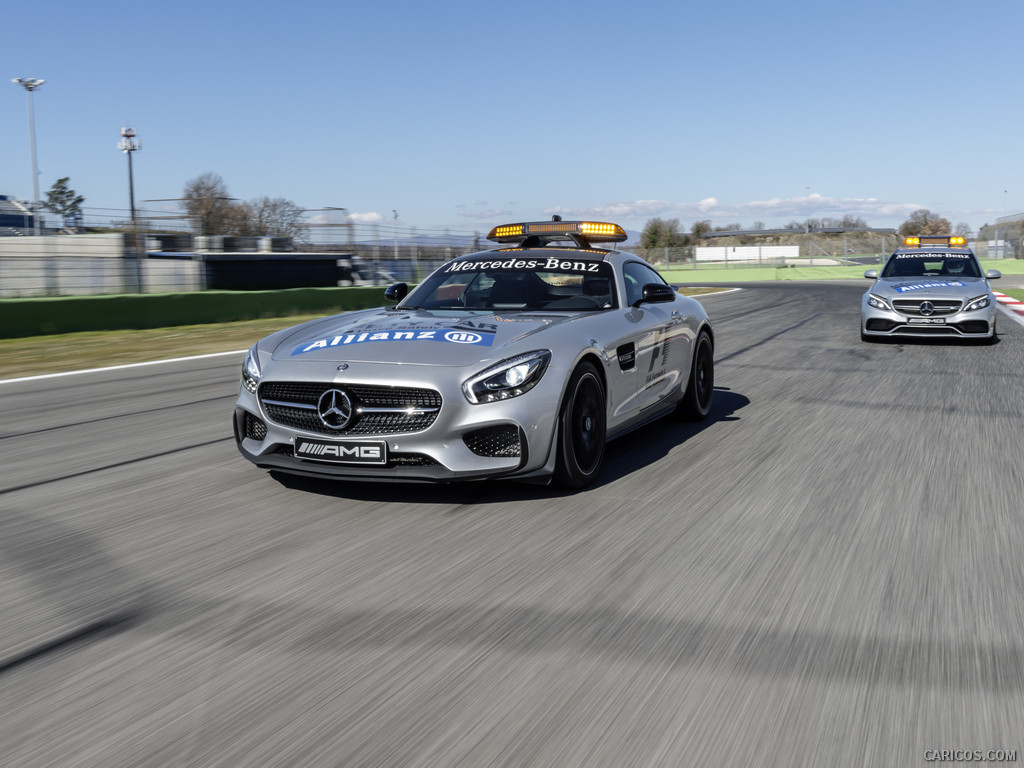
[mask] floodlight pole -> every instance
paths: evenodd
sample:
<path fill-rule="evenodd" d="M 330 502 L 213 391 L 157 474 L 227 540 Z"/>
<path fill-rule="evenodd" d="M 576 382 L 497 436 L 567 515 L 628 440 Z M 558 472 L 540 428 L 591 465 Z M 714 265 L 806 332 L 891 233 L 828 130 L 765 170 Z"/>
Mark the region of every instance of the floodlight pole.
<path fill-rule="evenodd" d="M 28 78 L 15 78 L 10 81 L 26 89 L 32 172 L 33 194 L 33 210 L 34 232 L 36 236 L 40 235 L 38 176 L 34 117 L 33 92 L 46 82 L 42 79 Z"/>
<path fill-rule="evenodd" d="M 132 161 L 132 153 L 141 149 L 141 142 L 137 139 L 135 130 L 126 126 L 120 130 L 121 137 L 117 147 L 128 156 L 129 185 L 132 232 L 136 231 L 136 210 L 134 198 L 133 168 Z"/>
<path fill-rule="evenodd" d="M 394 248 L 394 259 L 397 261 L 399 257 L 397 237 L 398 231 L 398 215 L 397 210 L 393 209 L 394 231 L 394 236 L 393 240 Z"/>
<path fill-rule="evenodd" d="M 131 226 L 130 240 L 135 269 L 136 288 L 140 294 L 143 290 L 139 261 L 141 249 L 139 245 L 139 235 L 137 225 L 137 218 L 134 197 L 134 189 L 132 153 L 141 149 L 141 142 L 137 139 L 135 130 L 125 125 L 120 131 L 121 138 L 118 143 L 118 148 L 127 155 L 128 161 Z"/>

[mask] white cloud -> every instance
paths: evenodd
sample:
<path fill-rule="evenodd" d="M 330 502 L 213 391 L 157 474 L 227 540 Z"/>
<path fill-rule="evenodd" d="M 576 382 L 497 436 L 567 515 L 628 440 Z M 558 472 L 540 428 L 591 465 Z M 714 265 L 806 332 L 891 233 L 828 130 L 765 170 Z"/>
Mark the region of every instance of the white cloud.
<path fill-rule="evenodd" d="M 717 225 L 739 222 L 749 224 L 754 221 L 771 219 L 773 224 L 781 226 L 792 220 L 802 221 L 808 218 L 841 218 L 848 215 L 860 217 L 872 226 L 886 226 L 904 221 L 913 211 L 928 206 L 917 203 L 901 203 L 870 198 L 833 198 L 813 193 L 807 196 L 786 199 L 776 198 L 735 203 L 723 203 L 715 197 L 708 197 L 696 202 L 675 202 L 660 200 L 642 200 L 617 202 L 585 208 L 555 208 L 546 210 L 544 214 L 559 214 L 567 218 L 585 218 L 608 219 L 633 226 L 654 217 L 679 218 L 685 223 L 708 219 Z"/>
<path fill-rule="evenodd" d="M 505 218 L 512 216 L 511 212 L 507 210 L 490 209 L 492 210 L 480 210 L 476 211 L 464 210 L 458 210 L 458 215 L 469 219 L 489 221 Z"/>
<path fill-rule="evenodd" d="M 345 215 L 340 211 L 322 211 L 303 219 L 307 226 L 330 226 L 342 224 Z M 347 219 L 354 224 L 371 224 L 383 221 L 383 216 L 375 212 L 357 213 L 359 212 L 350 212 Z"/>
<path fill-rule="evenodd" d="M 363 213 L 353 212 L 348 216 L 352 222 L 358 224 L 369 224 L 382 222 L 384 219 L 383 215 L 377 212 L 367 212 Z"/>

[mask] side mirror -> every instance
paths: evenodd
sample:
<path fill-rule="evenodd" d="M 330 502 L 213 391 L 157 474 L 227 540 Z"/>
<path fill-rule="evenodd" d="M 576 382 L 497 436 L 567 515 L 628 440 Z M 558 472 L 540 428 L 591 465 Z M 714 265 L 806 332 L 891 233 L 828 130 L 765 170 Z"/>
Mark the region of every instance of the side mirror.
<path fill-rule="evenodd" d="M 642 298 L 634 302 L 633 306 L 636 307 L 643 303 L 664 303 L 674 301 L 677 295 L 675 289 L 668 285 L 657 283 L 648 283 L 643 286 L 642 293 Z"/>
<path fill-rule="evenodd" d="M 1002 273 L 998 270 L 986 270 L 986 279 L 997 279 L 1002 277 Z"/>
<path fill-rule="evenodd" d="M 393 301 L 401 301 L 408 293 L 408 284 L 400 282 L 391 285 L 386 288 L 384 295 L 386 300 Z"/>
<path fill-rule="evenodd" d="M 871 279 L 877 279 L 878 275 L 878 269 L 871 269 L 864 272 L 864 277 Z"/>

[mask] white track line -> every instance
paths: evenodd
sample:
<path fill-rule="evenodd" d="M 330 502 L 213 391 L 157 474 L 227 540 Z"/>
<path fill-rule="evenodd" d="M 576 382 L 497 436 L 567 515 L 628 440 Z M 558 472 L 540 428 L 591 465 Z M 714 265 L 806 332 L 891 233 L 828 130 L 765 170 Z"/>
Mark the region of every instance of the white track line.
<path fill-rule="evenodd" d="M 40 380 L 83 374 L 119 370 L 170 363 L 204 359 L 230 355 L 243 355 L 247 350 L 243 349 L 226 352 L 207 354 L 177 358 L 120 365 L 40 375 L 10 379 L 0 379 L 0 384 L 4 384 Z"/>

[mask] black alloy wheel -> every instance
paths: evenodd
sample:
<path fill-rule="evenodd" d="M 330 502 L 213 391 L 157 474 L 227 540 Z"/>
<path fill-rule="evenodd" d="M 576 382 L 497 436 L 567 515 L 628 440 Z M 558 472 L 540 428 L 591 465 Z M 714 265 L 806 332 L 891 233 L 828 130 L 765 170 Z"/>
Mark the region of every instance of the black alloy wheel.
<path fill-rule="evenodd" d="M 711 409 L 714 391 L 714 358 L 713 347 L 710 336 L 706 330 L 701 330 L 695 344 L 694 356 L 686 391 L 677 411 L 680 418 L 687 421 L 700 421 L 706 418 Z"/>
<path fill-rule="evenodd" d="M 597 368 L 591 363 L 585 361 L 572 373 L 559 417 L 558 450 L 555 479 L 564 488 L 579 489 L 591 485 L 599 476 L 603 462 L 606 436 L 606 401 L 604 387 Z"/>

